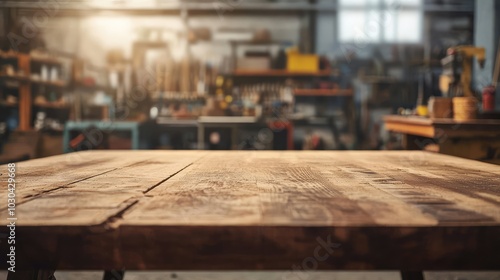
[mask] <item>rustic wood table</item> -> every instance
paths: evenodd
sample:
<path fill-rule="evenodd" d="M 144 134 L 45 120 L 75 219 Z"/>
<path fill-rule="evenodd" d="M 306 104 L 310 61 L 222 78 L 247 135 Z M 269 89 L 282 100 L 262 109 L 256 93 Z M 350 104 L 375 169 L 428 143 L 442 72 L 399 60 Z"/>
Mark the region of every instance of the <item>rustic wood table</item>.
<path fill-rule="evenodd" d="M 412 116 L 403 116 L 392 115 L 384 117 L 385 128 L 390 131 L 404 134 L 403 146 L 407 150 L 421 150 L 429 145 L 436 146 L 438 152 L 445 154 L 457 156 L 472 159 L 489 161 L 500 160 L 500 120 L 493 120 L 481 119 L 458 122 L 452 119 L 434 119 Z"/>
<path fill-rule="evenodd" d="M 120 279 L 123 270 L 289 270 L 292 278 L 307 270 L 401 270 L 405 279 L 421 279 L 421 270 L 500 270 L 500 166 L 421 151 L 385 152 L 282 152 L 236 151 L 219 152 L 199 151 L 88 151 L 23 162 L 16 165 L 15 250 L 15 273 L 9 273 L 9 279 L 26 279 L 28 273 L 35 279 L 48 279 L 54 269 L 84 270 L 107 269 L 105 279 Z M 6 207 L 8 168 L 0 165 L 1 181 L 5 186 L 0 189 L 1 208 L 0 217 L 5 223 L 12 217 Z M 5 241 L 10 230 L 4 225 L 0 244 L 3 258 L 9 248 Z M 0 265 L 5 268 L 9 264 L 2 260 Z"/>

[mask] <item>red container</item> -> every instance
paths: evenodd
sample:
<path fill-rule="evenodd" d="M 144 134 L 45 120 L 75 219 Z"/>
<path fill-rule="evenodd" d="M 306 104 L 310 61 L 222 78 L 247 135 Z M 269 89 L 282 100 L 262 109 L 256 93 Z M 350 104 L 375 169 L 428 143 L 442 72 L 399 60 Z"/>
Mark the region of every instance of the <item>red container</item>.
<path fill-rule="evenodd" d="M 483 111 L 491 111 L 495 110 L 495 93 L 496 91 L 494 86 L 490 85 L 491 86 L 486 86 L 483 90 L 482 100 L 483 102 Z"/>

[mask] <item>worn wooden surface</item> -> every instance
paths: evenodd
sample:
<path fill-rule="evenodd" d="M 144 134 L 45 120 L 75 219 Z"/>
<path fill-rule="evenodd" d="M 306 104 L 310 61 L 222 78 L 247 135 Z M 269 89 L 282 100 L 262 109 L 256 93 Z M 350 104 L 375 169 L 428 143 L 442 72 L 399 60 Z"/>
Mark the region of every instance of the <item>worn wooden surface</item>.
<path fill-rule="evenodd" d="M 109 151 L 92 151 L 65 155 L 19 163 L 17 169 L 17 246 L 18 266 L 65 269 L 288 269 L 294 266 L 321 269 L 388 269 L 409 270 L 432 269 L 500 269 L 500 167 L 483 163 L 423 152 L 303 152 Z M 7 220 L 6 203 L 1 203 L 0 219 Z M 6 182 L 7 166 L 0 166 L 2 183 Z M 0 189 L 0 200 L 7 201 L 6 187 Z M 0 242 L 4 253 L 6 242 Z"/>

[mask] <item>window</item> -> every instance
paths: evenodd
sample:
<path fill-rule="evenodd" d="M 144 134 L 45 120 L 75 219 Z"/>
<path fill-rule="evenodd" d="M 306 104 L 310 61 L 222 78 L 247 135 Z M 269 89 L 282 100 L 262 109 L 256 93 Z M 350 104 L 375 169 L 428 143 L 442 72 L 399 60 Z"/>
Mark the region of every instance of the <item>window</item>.
<path fill-rule="evenodd" d="M 341 42 L 382 43 L 417 43 L 421 42 L 422 38 L 423 5 L 421 0 L 339 0 L 339 38 Z"/>

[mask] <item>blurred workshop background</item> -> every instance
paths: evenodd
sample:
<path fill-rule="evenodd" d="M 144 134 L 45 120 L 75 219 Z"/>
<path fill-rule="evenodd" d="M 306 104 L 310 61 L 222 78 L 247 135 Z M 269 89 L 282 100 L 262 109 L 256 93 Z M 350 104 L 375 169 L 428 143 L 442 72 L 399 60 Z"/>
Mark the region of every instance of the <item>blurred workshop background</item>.
<path fill-rule="evenodd" d="M 189 149 L 236 150 L 386 150 L 421 149 L 495 163 L 500 159 L 500 100 L 496 84 L 499 78 L 500 1 L 490 0 L 240 0 L 76 0 L 0 1 L 0 164 L 90 149 Z"/>

